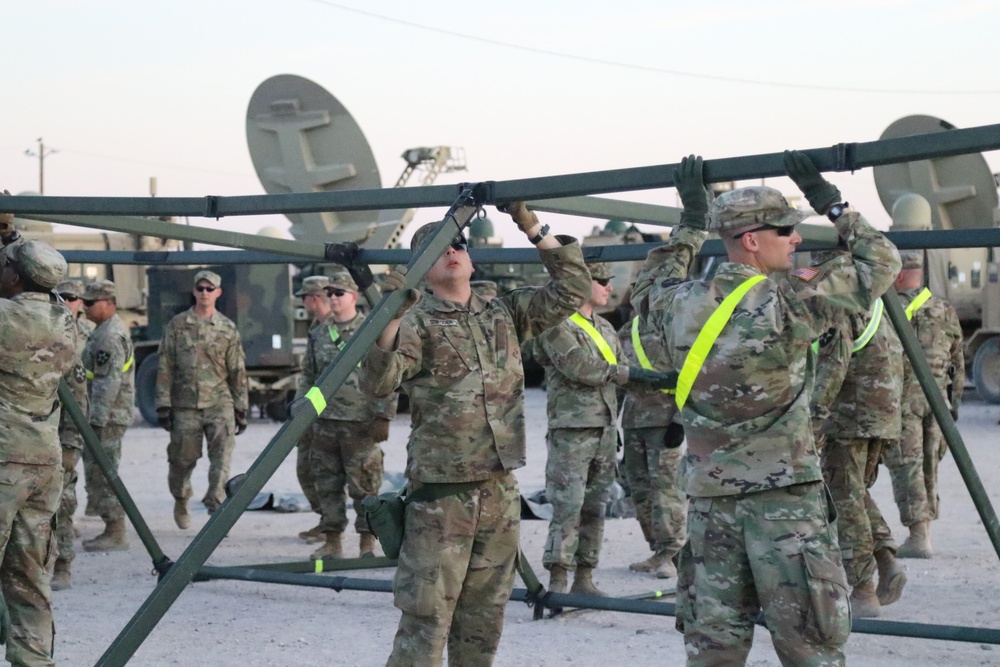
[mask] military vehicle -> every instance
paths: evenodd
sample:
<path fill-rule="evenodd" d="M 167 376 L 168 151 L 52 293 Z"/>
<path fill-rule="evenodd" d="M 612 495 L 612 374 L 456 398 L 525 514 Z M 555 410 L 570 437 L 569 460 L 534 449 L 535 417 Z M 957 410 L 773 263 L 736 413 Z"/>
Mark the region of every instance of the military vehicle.
<path fill-rule="evenodd" d="M 949 230 L 992 228 L 1000 226 L 1000 210 L 998 206 L 998 175 L 992 173 L 982 153 L 962 155 L 874 167 L 875 182 L 883 205 L 894 219 L 891 231 L 922 229 Z M 934 294 L 946 299 L 955 306 L 964 331 L 966 343 L 966 362 L 971 368 L 971 378 L 980 396 L 989 402 L 1000 403 L 1000 281 L 997 248 L 953 248 L 927 250 L 925 266 L 928 286 Z M 932 116 L 914 115 L 897 120 L 886 129 L 880 138 L 885 139 L 954 130 L 956 126 Z"/>

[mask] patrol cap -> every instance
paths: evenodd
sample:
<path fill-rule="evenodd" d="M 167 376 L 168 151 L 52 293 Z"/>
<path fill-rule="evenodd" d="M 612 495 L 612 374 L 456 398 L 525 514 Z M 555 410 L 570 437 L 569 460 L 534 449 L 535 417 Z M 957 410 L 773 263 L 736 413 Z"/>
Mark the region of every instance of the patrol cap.
<path fill-rule="evenodd" d="M 329 279 L 326 275 L 307 276 L 303 281 L 301 289 L 295 292 L 295 296 L 301 297 L 307 295 L 326 295 L 326 289 L 329 284 Z"/>
<path fill-rule="evenodd" d="M 353 280 L 350 274 L 345 271 L 334 273 L 329 279 L 329 289 L 340 289 L 356 293 L 359 291 L 357 284 Z"/>
<path fill-rule="evenodd" d="M 57 284 L 53 291 L 61 295 L 73 296 L 78 298 L 82 298 L 84 290 L 84 286 L 82 282 L 77 280 L 63 280 Z"/>
<path fill-rule="evenodd" d="M 21 272 L 39 286 L 46 289 L 52 289 L 63 279 L 67 270 L 67 264 L 62 254 L 45 242 L 38 240 L 29 240 L 10 249 L 8 256 L 9 260 L 20 266 Z"/>
<path fill-rule="evenodd" d="M 613 278 L 614 275 L 611 271 L 610 266 L 606 263 L 593 263 L 587 263 L 587 267 L 593 280 L 607 280 Z"/>
<path fill-rule="evenodd" d="M 439 223 L 433 222 L 421 226 L 414 234 L 410 241 L 410 247 L 411 251 L 416 249 L 432 231 L 436 228 Z M 451 243 L 463 243 L 469 245 L 463 233 L 459 233 L 455 237 Z"/>
<path fill-rule="evenodd" d="M 899 252 L 903 270 L 912 269 L 922 269 L 924 265 L 924 252 L 921 250 L 908 250 Z"/>
<path fill-rule="evenodd" d="M 809 214 L 792 207 L 779 190 L 766 186 L 749 186 L 723 193 L 713 201 L 710 212 L 713 230 L 721 233 L 741 229 L 745 227 L 765 225 L 775 227 L 785 227 L 792 226 L 807 218 Z"/>
<path fill-rule="evenodd" d="M 115 283 L 109 280 L 102 280 L 89 283 L 83 293 L 83 299 L 95 301 L 100 300 L 108 300 L 116 297 L 116 288 Z"/>
<path fill-rule="evenodd" d="M 194 285 L 196 286 L 201 281 L 208 281 L 212 286 L 217 288 L 221 286 L 221 277 L 215 272 L 207 270 L 201 270 L 194 276 Z"/>

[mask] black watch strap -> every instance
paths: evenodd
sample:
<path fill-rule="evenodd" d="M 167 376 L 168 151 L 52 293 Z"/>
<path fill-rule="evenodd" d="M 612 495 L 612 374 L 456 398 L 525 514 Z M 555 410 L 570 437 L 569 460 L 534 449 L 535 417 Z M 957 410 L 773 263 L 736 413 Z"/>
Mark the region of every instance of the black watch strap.
<path fill-rule="evenodd" d="M 836 203 L 830 207 L 827 213 L 827 217 L 833 222 L 836 222 L 846 211 L 849 208 L 850 204 L 846 202 Z"/>
<path fill-rule="evenodd" d="M 536 245 L 544 239 L 548 235 L 550 231 L 550 227 L 548 224 L 544 224 L 539 231 L 537 235 L 529 238 L 529 242 Z"/>

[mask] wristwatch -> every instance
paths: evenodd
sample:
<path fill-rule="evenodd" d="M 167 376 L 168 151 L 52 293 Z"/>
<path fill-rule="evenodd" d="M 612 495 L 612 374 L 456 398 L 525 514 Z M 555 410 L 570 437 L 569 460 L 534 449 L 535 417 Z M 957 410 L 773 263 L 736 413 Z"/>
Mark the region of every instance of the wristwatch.
<path fill-rule="evenodd" d="M 831 222 L 836 222 L 846 211 L 850 204 L 846 202 L 836 203 L 828 209 L 827 215 Z"/>
<path fill-rule="evenodd" d="M 542 226 L 537 235 L 529 238 L 529 242 L 536 246 L 540 242 L 549 234 L 550 228 L 548 224 Z"/>

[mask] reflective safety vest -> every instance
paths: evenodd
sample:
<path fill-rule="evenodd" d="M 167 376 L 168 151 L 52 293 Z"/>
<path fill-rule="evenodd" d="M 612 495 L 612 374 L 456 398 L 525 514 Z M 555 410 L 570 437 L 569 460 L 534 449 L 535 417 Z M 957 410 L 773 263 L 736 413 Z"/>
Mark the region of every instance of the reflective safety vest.
<path fill-rule="evenodd" d="M 931 291 L 925 287 L 913 300 L 907 307 L 905 310 L 906 316 L 908 320 L 912 320 L 913 317 L 916 311 L 926 303 L 932 295 Z"/>
<path fill-rule="evenodd" d="M 636 355 L 641 367 L 647 370 L 655 370 L 644 350 L 641 341 L 639 333 L 639 317 L 637 316 L 632 320 L 631 333 L 631 339 Z M 661 389 L 660 391 L 666 394 L 676 394 L 676 389 Z"/>
<path fill-rule="evenodd" d="M 134 360 L 134 354 L 132 354 L 122 367 L 122 372 L 125 373 L 133 366 Z M 95 376 L 92 370 L 87 370 L 85 373 L 86 378 L 89 380 L 94 380 Z"/>
<path fill-rule="evenodd" d="M 596 328 L 582 315 L 576 311 L 569 319 L 583 330 L 594 342 L 604 359 L 610 364 L 618 364 L 616 356 L 608 343 Z"/>
<path fill-rule="evenodd" d="M 722 302 L 712 314 L 697 336 L 686 357 L 678 379 L 675 400 L 679 409 L 683 409 L 693 384 L 718 336 L 729 321 L 736 307 L 748 291 L 755 285 L 767 277 L 762 275 L 757 275 L 749 278 L 742 283 L 729 295 Z"/>

